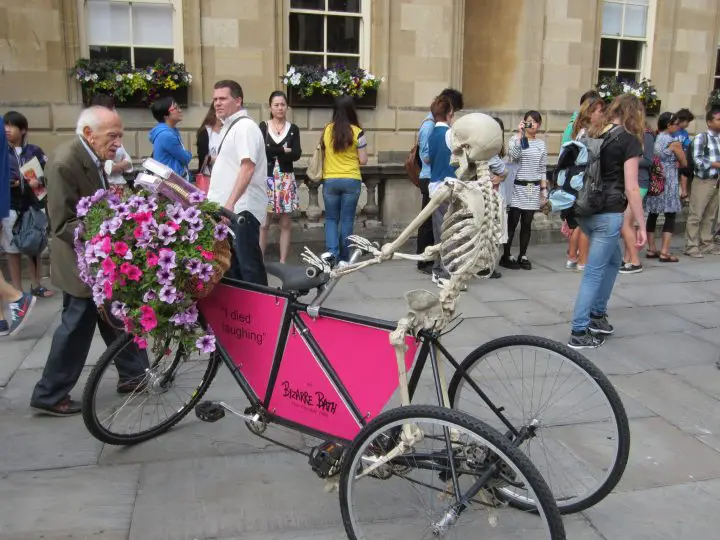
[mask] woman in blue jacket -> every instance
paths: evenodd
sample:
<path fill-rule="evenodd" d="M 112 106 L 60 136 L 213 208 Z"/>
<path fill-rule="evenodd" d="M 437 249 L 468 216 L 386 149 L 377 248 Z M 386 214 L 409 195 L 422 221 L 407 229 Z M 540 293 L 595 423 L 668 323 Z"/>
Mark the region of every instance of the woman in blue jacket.
<path fill-rule="evenodd" d="M 192 158 L 192 153 L 185 149 L 177 126 L 182 119 L 182 110 L 172 98 L 165 97 L 157 100 L 151 105 L 151 111 L 158 124 L 149 132 L 149 139 L 153 146 L 153 159 L 169 167 L 179 175 L 189 180 L 188 166 Z"/>

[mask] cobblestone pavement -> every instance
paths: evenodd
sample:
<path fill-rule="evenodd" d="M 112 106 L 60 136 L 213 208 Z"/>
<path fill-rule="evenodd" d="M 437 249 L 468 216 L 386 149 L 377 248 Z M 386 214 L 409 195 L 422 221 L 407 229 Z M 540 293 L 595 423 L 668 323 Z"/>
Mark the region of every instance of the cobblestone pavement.
<path fill-rule="evenodd" d="M 29 395 L 42 370 L 59 317 L 60 297 L 39 301 L 32 320 L 18 338 L 0 340 L 0 539 L 191 539 L 324 540 L 345 538 L 336 494 L 327 494 L 302 457 L 253 436 L 242 423 L 229 418 L 215 424 L 204 424 L 191 415 L 163 437 L 131 448 L 106 447 L 88 435 L 81 418 L 58 419 L 32 416 L 28 406 Z M 619 277 L 609 312 L 617 333 L 600 349 L 586 354 L 609 376 L 622 397 L 631 420 L 632 446 L 627 472 L 613 494 L 587 512 L 565 518 L 569 538 L 593 540 L 714 538 L 720 526 L 720 371 L 716 367 L 720 337 L 720 257 L 669 264 L 647 261 L 645 273 Z M 518 332 L 565 340 L 580 275 L 564 270 L 563 245 L 531 246 L 532 271 L 505 271 L 502 280 L 475 281 L 459 303 L 466 320 L 447 342 L 460 356 L 489 339 Z M 384 318 L 396 318 L 404 313 L 403 294 L 407 289 L 433 285 L 409 264 L 389 263 L 346 278 L 338 287 L 329 305 Z M 207 396 L 243 403 L 242 395 L 223 366 Z M 290 445 L 308 445 L 311 441 L 296 434 L 282 433 L 278 436 Z M 94 343 L 84 377 L 104 349 L 98 337 Z M 79 385 L 73 394 L 78 398 L 83 388 Z"/>

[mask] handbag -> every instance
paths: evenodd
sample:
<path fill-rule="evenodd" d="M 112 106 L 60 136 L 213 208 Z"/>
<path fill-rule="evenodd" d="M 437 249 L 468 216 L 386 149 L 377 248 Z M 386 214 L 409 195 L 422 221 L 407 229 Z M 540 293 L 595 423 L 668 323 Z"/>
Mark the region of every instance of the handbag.
<path fill-rule="evenodd" d="M 21 218 L 17 220 L 13 228 L 13 236 L 12 243 L 17 248 L 20 253 L 30 256 L 39 256 L 47 246 L 48 242 L 48 231 L 49 225 L 47 216 L 41 209 L 31 206 L 23 212 Z"/>
<path fill-rule="evenodd" d="M 413 146 L 406 157 L 404 166 L 409 179 L 417 188 L 420 185 L 419 178 L 423 165 L 420 157 L 419 136 L 423 125 L 427 122 L 431 122 L 433 120 L 425 119 L 421 125 L 416 136 L 415 144 Z"/>
<path fill-rule="evenodd" d="M 325 152 L 324 137 L 327 126 L 326 126 L 315 149 L 313 154 L 308 163 L 306 170 L 306 175 L 308 179 L 316 183 L 322 182 L 324 157 Z"/>
<path fill-rule="evenodd" d="M 652 165 L 650 168 L 650 183 L 648 191 L 648 196 L 657 196 L 662 194 L 665 190 L 665 177 L 663 165 L 658 156 L 654 156 Z"/>
<path fill-rule="evenodd" d="M 210 182 L 210 175 L 204 172 L 208 166 L 210 157 L 210 155 L 208 154 L 198 172 L 195 176 L 195 184 L 197 188 L 201 190 L 206 194 L 208 193 Z"/>

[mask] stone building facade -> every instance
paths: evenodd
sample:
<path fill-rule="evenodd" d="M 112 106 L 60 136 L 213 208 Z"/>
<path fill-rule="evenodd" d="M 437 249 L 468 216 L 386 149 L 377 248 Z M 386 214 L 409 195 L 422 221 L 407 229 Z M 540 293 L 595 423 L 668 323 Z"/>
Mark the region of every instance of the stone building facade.
<path fill-rule="evenodd" d="M 720 38 L 720 2 L 714 0 L 179 0 L 132 0 L 138 28 L 135 37 L 159 33 L 176 61 L 183 61 L 194 77 L 190 92 L 190 105 L 181 124 L 188 148 L 194 148 L 194 135 L 211 99 L 213 81 L 232 77 L 243 85 L 249 110 L 257 120 L 267 115 L 266 99 L 271 91 L 282 88 L 280 79 L 297 47 L 304 48 L 292 34 L 292 25 L 319 7 L 319 16 L 337 21 L 347 9 L 358 20 L 348 24 L 349 34 L 339 38 L 354 42 L 357 63 L 384 78 L 375 110 L 362 111 L 361 118 L 367 133 L 372 163 L 397 162 L 414 143 L 415 132 L 433 97 L 446 85 L 463 89 L 468 109 L 497 112 L 511 128 L 519 123 L 521 111 L 538 108 L 545 118 L 544 127 L 550 153 L 557 153 L 560 135 L 581 94 L 595 84 L 601 72 L 652 78 L 666 111 L 688 106 L 698 116 L 704 113 L 705 100 L 720 76 L 717 63 Z M 49 151 L 72 135 L 81 100 L 80 86 L 68 73 L 77 59 L 88 56 L 91 46 L 125 22 L 121 17 L 101 20 L 96 15 L 108 0 L 0 0 L 0 113 L 14 108 L 29 116 L 33 141 Z M 154 124 L 147 109 L 122 109 L 126 129 L 126 148 L 137 159 L 151 152 L 146 132 Z M 303 131 L 304 151 L 309 154 L 330 114 L 327 109 L 296 108 L 290 115 Z M 113 9 L 122 9 L 123 0 L 113 0 Z M 159 13 L 165 8 L 170 15 L 164 20 Z"/>

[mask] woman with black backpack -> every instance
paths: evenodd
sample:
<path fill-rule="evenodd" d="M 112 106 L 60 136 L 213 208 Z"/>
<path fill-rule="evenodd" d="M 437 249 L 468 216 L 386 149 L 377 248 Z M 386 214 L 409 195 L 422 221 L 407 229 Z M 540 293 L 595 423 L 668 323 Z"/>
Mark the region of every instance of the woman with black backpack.
<path fill-rule="evenodd" d="M 607 317 L 607 307 L 622 260 L 619 240 L 627 205 L 640 225 L 635 244 L 640 249 L 646 242 L 645 222 L 638 182 L 639 159 L 642 154 L 643 128 L 645 123 L 643 105 L 637 97 L 625 93 L 615 99 L 606 111 L 606 126 L 600 129 L 591 128 L 589 136 L 608 140 L 600 152 L 600 165 L 602 173 L 602 205 L 598 213 L 578 218 L 580 227 L 590 240 L 590 246 L 587 263 L 576 300 L 568 346 L 574 349 L 596 348 L 604 343 L 604 337 L 615 332 Z"/>

